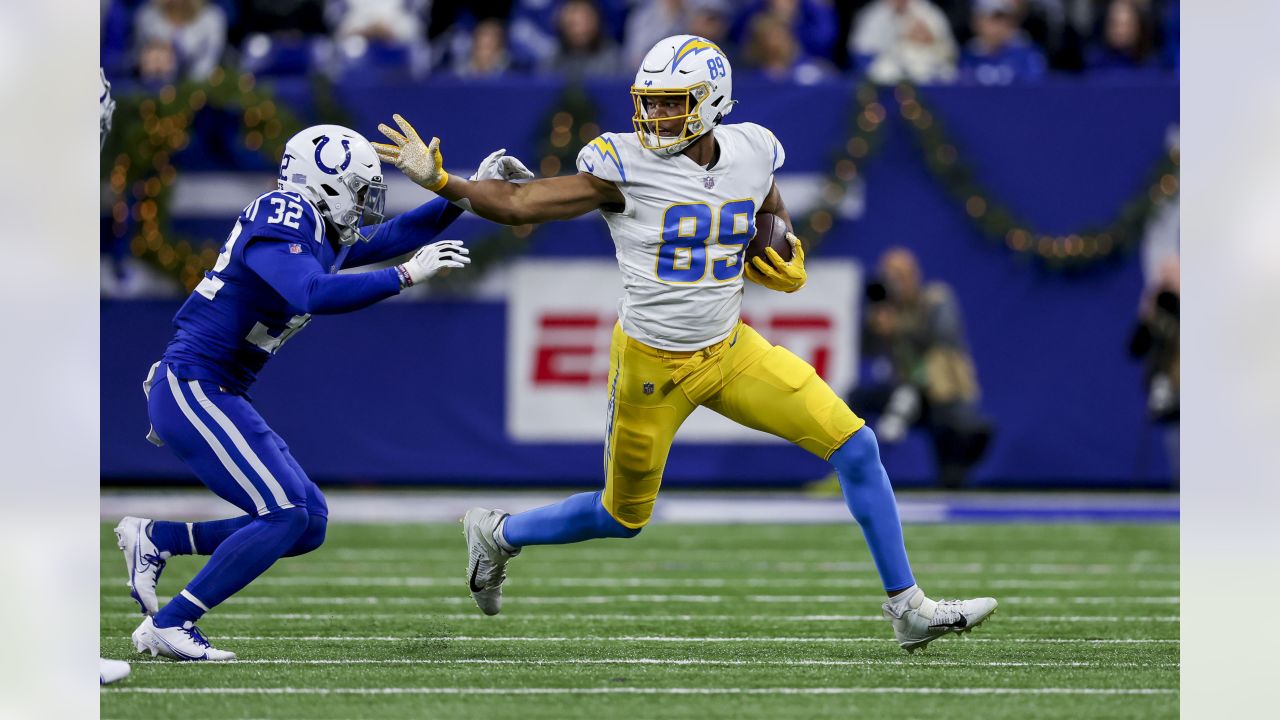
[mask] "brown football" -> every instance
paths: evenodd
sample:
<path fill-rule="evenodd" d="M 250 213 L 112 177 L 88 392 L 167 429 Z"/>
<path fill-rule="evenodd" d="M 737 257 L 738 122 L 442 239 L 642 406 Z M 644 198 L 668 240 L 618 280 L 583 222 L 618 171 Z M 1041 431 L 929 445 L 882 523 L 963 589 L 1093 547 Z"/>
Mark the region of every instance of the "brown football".
<path fill-rule="evenodd" d="M 755 215 L 756 227 L 756 233 L 748 245 L 746 252 L 746 263 L 752 263 L 752 258 L 759 256 L 767 263 L 771 262 L 765 252 L 765 248 L 772 247 L 781 257 L 785 261 L 790 261 L 792 257 L 792 249 L 790 243 L 785 237 L 788 231 L 787 225 L 781 217 L 769 212 L 760 212 Z"/>

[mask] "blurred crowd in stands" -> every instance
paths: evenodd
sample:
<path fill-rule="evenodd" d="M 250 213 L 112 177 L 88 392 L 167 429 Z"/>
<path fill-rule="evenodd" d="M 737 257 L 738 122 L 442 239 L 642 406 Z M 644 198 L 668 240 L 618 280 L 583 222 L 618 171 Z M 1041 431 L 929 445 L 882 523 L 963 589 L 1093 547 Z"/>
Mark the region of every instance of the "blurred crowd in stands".
<path fill-rule="evenodd" d="M 102 64 L 110 78 L 135 77 L 152 84 L 207 77 L 218 64 L 229 63 L 259 75 L 354 74 L 390 81 L 434 75 L 480 78 L 522 73 L 561 73 L 571 76 L 630 75 L 652 43 L 671 34 L 699 34 L 720 44 L 739 73 L 807 83 L 838 75 L 860 75 L 879 82 L 1005 84 L 1038 82 L 1051 73 L 1123 76 L 1176 73 L 1179 65 L 1179 0 L 102 0 Z"/>

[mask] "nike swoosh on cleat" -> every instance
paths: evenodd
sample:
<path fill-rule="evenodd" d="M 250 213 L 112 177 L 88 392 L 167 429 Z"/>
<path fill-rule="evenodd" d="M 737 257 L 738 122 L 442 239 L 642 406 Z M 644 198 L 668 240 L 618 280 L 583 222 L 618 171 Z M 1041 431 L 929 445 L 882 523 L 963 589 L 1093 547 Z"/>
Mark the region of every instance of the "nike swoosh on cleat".
<path fill-rule="evenodd" d="M 195 661 L 204 660 L 208 658 L 207 652 L 199 656 L 190 655 L 183 652 L 167 641 L 157 633 L 153 633 L 152 637 L 182 659 Z"/>
<path fill-rule="evenodd" d="M 962 629 L 968 627 L 967 619 L 965 616 L 961 615 L 958 620 L 952 623 L 942 624 L 933 624 L 929 625 L 929 629 Z"/>
<path fill-rule="evenodd" d="M 139 568 L 143 562 L 139 547 L 136 543 L 134 549 L 134 559 L 132 571 L 130 574 L 130 588 L 136 591 L 136 578 L 140 571 Z"/>
<path fill-rule="evenodd" d="M 469 580 L 469 587 L 472 593 L 484 591 L 484 588 L 476 585 L 475 580 L 478 570 L 479 559 L 477 558 L 474 562 L 473 568 Z"/>

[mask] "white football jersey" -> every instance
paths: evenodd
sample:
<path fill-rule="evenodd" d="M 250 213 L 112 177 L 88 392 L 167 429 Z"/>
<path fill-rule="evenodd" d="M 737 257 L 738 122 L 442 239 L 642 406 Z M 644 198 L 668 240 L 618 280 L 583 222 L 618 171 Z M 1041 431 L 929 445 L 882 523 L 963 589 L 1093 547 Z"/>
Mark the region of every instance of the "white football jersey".
<path fill-rule="evenodd" d="M 621 212 L 602 212 L 611 232 L 624 282 L 624 295 L 618 306 L 623 331 L 631 337 L 659 349 L 684 351 L 697 350 L 725 339 L 738 321 L 743 290 L 743 258 L 747 244 L 755 233 L 755 217 L 772 186 L 774 173 L 786 160 L 783 148 L 771 131 L 750 122 L 717 126 L 714 131 L 720 150 L 718 161 L 708 170 L 682 154 L 663 156 L 642 147 L 635 133 L 605 133 L 583 148 L 577 158 L 577 169 L 615 183 L 626 200 Z"/>

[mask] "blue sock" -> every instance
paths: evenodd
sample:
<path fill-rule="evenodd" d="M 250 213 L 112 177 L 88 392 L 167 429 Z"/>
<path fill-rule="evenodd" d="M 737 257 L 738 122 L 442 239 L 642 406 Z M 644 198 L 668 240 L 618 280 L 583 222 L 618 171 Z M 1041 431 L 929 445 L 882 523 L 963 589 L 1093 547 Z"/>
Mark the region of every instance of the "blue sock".
<path fill-rule="evenodd" d="M 222 520 L 190 523 L 163 521 L 153 521 L 150 533 L 151 538 L 160 550 L 168 552 L 172 555 L 209 555 L 229 536 L 253 520 L 253 516 L 246 515 Z"/>
<path fill-rule="evenodd" d="M 200 619 L 206 611 L 179 593 L 154 616 L 154 624 L 158 627 L 175 627 L 189 621 L 194 623 Z"/>
<path fill-rule="evenodd" d="M 190 523 L 165 521 L 154 521 L 150 531 L 151 538 L 158 548 L 173 555 L 209 555 L 229 536 L 253 520 L 253 516 L 245 515 L 238 517 L 221 520 Z M 192 538 L 196 541 L 193 547 Z"/>
<path fill-rule="evenodd" d="M 505 522 L 502 534 L 507 543 L 516 548 L 528 545 L 541 545 L 573 543 L 590 539 L 611 537 L 624 538 L 635 537 L 641 530 L 628 528 L 612 517 L 602 505 L 602 491 L 575 494 L 558 503 L 511 515 Z"/>
<path fill-rule="evenodd" d="M 230 536 L 253 521 L 254 516 L 245 515 L 221 520 L 190 523 L 159 521 L 154 522 L 151 537 L 160 549 L 174 555 L 210 555 Z M 327 518 L 323 515 L 310 515 L 307 530 L 284 556 L 294 556 L 307 553 L 319 547 L 323 542 L 326 534 Z M 194 547 L 190 544 L 192 536 L 195 541 Z M 188 534 L 188 524 L 192 528 Z"/>
<path fill-rule="evenodd" d="M 188 620 L 193 621 L 240 590 L 264 572 L 290 549 L 307 530 L 309 523 L 309 516 L 305 507 L 294 507 L 257 517 L 222 541 L 206 564 L 179 595 L 156 614 L 155 622 L 158 627 L 170 627 Z"/>
<path fill-rule="evenodd" d="M 148 531 L 150 538 L 156 545 L 158 549 L 171 555 L 189 555 L 194 553 L 190 540 L 191 536 L 186 522 L 153 521 Z"/>
<path fill-rule="evenodd" d="M 881 463 L 876 437 L 869 426 L 863 426 L 829 458 L 836 470 L 847 505 L 862 531 L 886 591 L 892 592 L 908 588 L 915 584 L 905 548 L 896 502 L 888 476 Z"/>
<path fill-rule="evenodd" d="M 248 514 L 238 517 L 219 520 L 194 523 L 192 532 L 196 542 L 193 550 L 194 554 L 210 555 L 228 538 L 237 531 L 249 524 L 254 518 Z"/>

